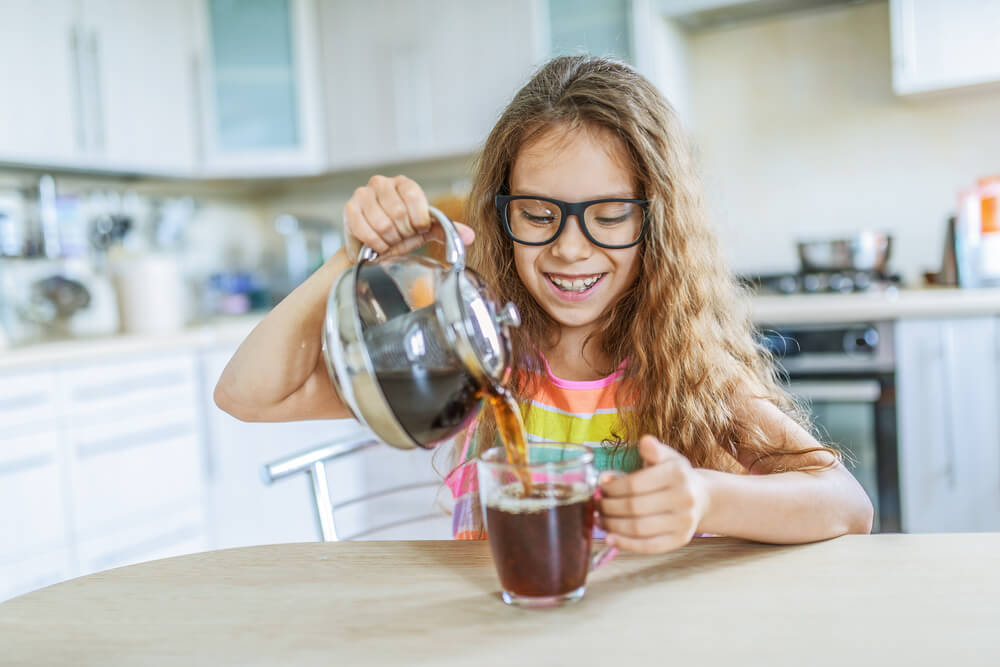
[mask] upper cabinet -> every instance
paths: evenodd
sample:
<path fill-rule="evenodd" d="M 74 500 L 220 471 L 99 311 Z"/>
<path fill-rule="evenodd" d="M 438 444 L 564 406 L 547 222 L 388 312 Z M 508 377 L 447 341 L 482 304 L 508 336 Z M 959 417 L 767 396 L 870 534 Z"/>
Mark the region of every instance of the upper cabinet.
<path fill-rule="evenodd" d="M 288 177 L 473 153 L 480 148 L 508 102 L 540 64 L 555 54 L 582 52 L 616 56 L 632 62 L 683 109 L 683 36 L 672 30 L 653 0 L 570 1 L 566 0 L 496 0 L 488 3 L 459 0 L 135 0 L 3 0 L 0 4 L 0 25 L 15 26 L 0 42 L 0 59 L 17 65 L 0 69 L 0 85 L 8 102 L 0 106 L 0 164 L 206 178 Z"/>
<path fill-rule="evenodd" d="M 908 95 L 1000 83 L 1000 3 L 990 0 L 890 0 L 893 70 L 893 88 L 898 95 Z"/>
<path fill-rule="evenodd" d="M 86 155 L 105 169 L 186 176 L 195 168 L 196 156 L 195 128 L 197 115 L 195 91 L 194 46 L 191 30 L 193 11 L 192 0 L 83 0 L 81 17 L 76 34 L 82 81 Z"/>
<path fill-rule="evenodd" d="M 191 7 L 187 0 L 164 3 L 153 0 L 6 0 L 0 4 L 0 25 L 12 26 L 0 41 L 0 83 L 6 102 L 0 106 L 0 162 L 57 167 L 178 174 L 190 172 L 194 165 L 194 116 L 190 41 Z"/>
<path fill-rule="evenodd" d="M 7 27 L 0 42 L 0 86 L 5 100 L 0 106 L 0 161 L 16 163 L 49 163 L 74 161 L 80 158 L 83 149 L 82 122 L 78 87 L 80 66 L 74 5 L 67 0 L 4 0 L 0 5 L 0 25 Z"/>
<path fill-rule="evenodd" d="M 201 122 L 199 137 L 201 153 L 200 175 L 218 177 L 307 175 L 322 172 L 326 164 L 320 76 L 318 71 L 317 8 L 315 0 L 197 0 L 196 30 L 199 47 L 199 102 Z"/>
<path fill-rule="evenodd" d="M 384 0 L 362 3 L 351 0 L 324 0 L 320 7 L 330 169 L 349 168 L 474 152 L 483 142 L 507 102 L 540 60 L 536 3 L 531 0 L 509 0 L 485 3 L 456 0 Z"/>

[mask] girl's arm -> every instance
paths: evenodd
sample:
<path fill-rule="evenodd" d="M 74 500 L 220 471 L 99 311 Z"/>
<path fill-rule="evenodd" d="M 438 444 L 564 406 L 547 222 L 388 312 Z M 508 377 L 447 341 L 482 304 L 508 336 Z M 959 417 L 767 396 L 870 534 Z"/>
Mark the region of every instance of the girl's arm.
<path fill-rule="evenodd" d="M 431 224 L 426 196 L 418 184 L 404 176 L 388 177 L 373 175 L 367 185 L 357 189 L 344 207 L 345 246 L 271 311 L 242 344 L 225 369 L 215 389 L 214 398 L 220 408 L 244 421 L 281 421 L 351 417 L 350 413 L 340 400 L 329 378 L 321 351 L 321 337 L 328 293 L 338 275 L 347 268 L 363 243 L 382 255 L 407 253 L 429 241 L 443 239 L 443 229 Z M 456 221 L 456 227 L 465 245 L 475 239 L 472 229 Z"/>
<path fill-rule="evenodd" d="M 321 350 L 321 336 L 328 292 L 337 276 L 351 264 L 343 247 L 272 310 L 266 316 L 243 342 L 227 365 L 215 389 L 214 400 L 221 409 L 244 421 L 285 421 L 301 419 L 340 418 L 352 416 L 339 399 L 328 376 Z"/>
<path fill-rule="evenodd" d="M 638 449 L 647 466 L 636 473 L 602 481 L 602 520 L 612 542 L 627 550 L 651 553 L 668 551 L 685 545 L 696 532 L 726 535 L 770 543 L 800 543 L 826 539 L 849 533 L 870 533 L 873 517 L 872 503 L 854 477 L 839 463 L 823 471 L 767 473 L 765 461 L 758 462 L 753 468 L 766 474 L 744 475 L 692 468 L 685 457 L 650 436 L 643 436 Z M 800 450 L 819 446 L 813 437 L 769 401 L 754 399 L 744 404 L 745 418 L 755 420 L 775 442 L 787 442 L 791 450 Z M 740 461 L 748 468 L 754 461 L 743 454 Z M 830 457 L 820 452 L 814 456 Z"/>

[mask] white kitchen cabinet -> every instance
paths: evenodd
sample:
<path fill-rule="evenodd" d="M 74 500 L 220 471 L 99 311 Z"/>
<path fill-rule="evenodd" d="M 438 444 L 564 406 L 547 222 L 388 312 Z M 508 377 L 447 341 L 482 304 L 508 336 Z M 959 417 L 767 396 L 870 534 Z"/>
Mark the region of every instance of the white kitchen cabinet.
<path fill-rule="evenodd" d="M 910 95 L 1000 83 L 1000 3 L 990 0 L 890 0 L 893 73 L 893 88 L 898 95 Z"/>
<path fill-rule="evenodd" d="M 210 549 L 204 507 L 199 504 L 153 515 L 142 523 L 123 527 L 95 538 L 81 540 L 78 545 L 79 570 L 78 576 L 146 561 L 204 551 Z"/>
<path fill-rule="evenodd" d="M 330 168 L 342 169 L 470 153 L 479 148 L 512 95 L 527 79 L 544 54 L 538 51 L 538 10 L 533 0 L 509 0 L 487 3 L 471 3 L 458 0 L 429 1 L 393 0 L 359 3 L 348 0 L 325 0 L 319 5 L 323 39 L 323 69 L 327 99 Z"/>
<path fill-rule="evenodd" d="M 195 166 L 195 119 L 191 0 L 160 2 L 156 0 L 11 0 L 0 3 L 0 25 L 9 26 L 0 42 L 0 60 L 6 64 L 0 73 L 5 102 L 0 108 L 0 162 L 102 171 L 189 175 Z"/>
<path fill-rule="evenodd" d="M 901 320 L 896 326 L 897 383 L 900 489 L 903 529 L 908 532 L 1000 530 L 1000 382 L 997 317 L 950 319 Z"/>
<path fill-rule="evenodd" d="M 93 165 L 110 170 L 188 176 L 195 169 L 196 157 L 196 79 L 193 32 L 194 9 L 193 0 L 81 0 L 82 11 L 79 30 L 83 68 L 82 74 L 87 126 L 86 154 Z"/>
<path fill-rule="evenodd" d="M 16 560 L 32 553 L 65 548 L 67 544 L 66 495 L 62 475 L 58 432 L 49 431 L 19 437 L 0 439 L 0 562 Z"/>
<path fill-rule="evenodd" d="M 27 557 L 9 562 L 0 562 L 0 602 L 32 591 L 47 586 L 58 583 L 74 575 L 75 569 L 71 556 L 64 548 L 40 553 L 34 553 Z"/>
<path fill-rule="evenodd" d="M 53 424 L 53 415 L 57 413 L 59 398 L 55 373 L 50 370 L 41 370 L 16 373 L 0 374 L 0 435 L 0 443 L 7 439 L 50 429 L 59 424 Z"/>
<path fill-rule="evenodd" d="M 321 172 L 326 167 L 326 148 L 323 119 L 316 0 L 259 0 L 241 3 L 230 0 L 198 0 L 195 25 L 199 47 L 201 124 L 203 155 L 200 174 L 209 177 L 270 176 L 310 175 Z"/>
<path fill-rule="evenodd" d="M 72 0 L 4 0 L 0 5 L 0 24 L 3 28 L 3 36 L 0 40 L 0 89 L 4 98 L 0 108 L 0 163 L 31 164 L 59 164 L 78 161 L 83 151 L 82 121 L 78 80 L 80 56 L 75 40 L 76 12 Z"/>

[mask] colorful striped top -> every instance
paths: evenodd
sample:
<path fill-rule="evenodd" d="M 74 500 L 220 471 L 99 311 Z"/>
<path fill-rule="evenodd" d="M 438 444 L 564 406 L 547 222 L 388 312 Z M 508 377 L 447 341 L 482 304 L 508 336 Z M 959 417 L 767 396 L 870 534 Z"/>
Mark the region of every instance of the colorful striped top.
<path fill-rule="evenodd" d="M 547 376 L 543 379 L 536 395 L 529 401 L 522 403 L 520 407 L 529 442 L 571 442 L 594 447 L 595 467 L 600 470 L 615 469 L 630 472 L 639 468 L 641 464 L 635 449 L 612 449 L 612 445 L 624 431 L 618 413 L 631 408 L 616 404 L 616 395 L 624 370 L 624 363 L 616 372 L 602 379 L 590 381 L 570 381 L 553 376 L 546 361 Z M 479 497 L 474 456 L 481 449 L 476 446 L 475 428 L 471 428 L 467 436 L 454 444 L 461 447 L 460 464 L 444 480 L 451 490 L 455 501 L 453 515 L 453 534 L 456 539 L 484 539 L 485 535 Z"/>

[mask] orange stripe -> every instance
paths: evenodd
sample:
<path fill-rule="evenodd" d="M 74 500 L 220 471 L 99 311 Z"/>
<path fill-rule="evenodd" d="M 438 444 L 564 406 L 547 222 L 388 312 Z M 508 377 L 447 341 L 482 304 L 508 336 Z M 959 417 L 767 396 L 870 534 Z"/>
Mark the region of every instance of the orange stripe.
<path fill-rule="evenodd" d="M 580 390 L 555 387 L 551 383 L 545 382 L 537 394 L 533 397 L 535 401 L 567 412 L 584 413 L 591 413 L 600 409 L 617 409 L 615 394 L 620 383 L 616 383 L 600 389 L 588 389 Z"/>

